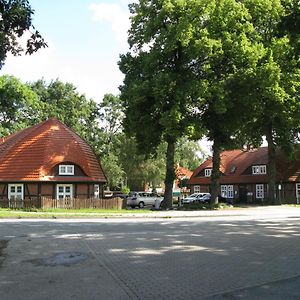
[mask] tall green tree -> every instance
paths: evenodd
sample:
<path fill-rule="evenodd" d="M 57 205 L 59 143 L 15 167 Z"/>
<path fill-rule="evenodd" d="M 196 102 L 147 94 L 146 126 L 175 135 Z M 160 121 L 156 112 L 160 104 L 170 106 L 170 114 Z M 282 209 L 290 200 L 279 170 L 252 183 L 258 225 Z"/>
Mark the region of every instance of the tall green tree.
<path fill-rule="evenodd" d="M 43 119 L 44 104 L 39 100 L 37 95 L 25 84 L 16 78 L 12 76 L 0 76 L 0 81 L 0 136 L 5 136 L 13 133 L 17 131 L 33 125 L 37 123 Z"/>
<path fill-rule="evenodd" d="M 248 0 L 243 2 L 251 15 L 253 26 L 257 34 L 255 38 L 258 42 L 263 50 L 262 54 L 254 70 L 253 76 L 248 77 L 248 83 L 251 87 L 247 94 L 252 97 L 253 119 L 248 124 L 248 135 L 252 136 L 255 140 L 264 135 L 268 143 L 268 162 L 267 171 L 269 176 L 268 189 L 269 200 L 274 203 L 278 204 L 278 199 L 276 197 L 276 172 L 275 155 L 278 148 L 282 148 L 289 156 L 293 151 L 294 146 L 297 142 L 297 135 L 299 134 L 300 120 L 300 103 L 299 99 L 300 85 L 299 51 L 297 39 L 297 30 L 295 26 L 299 20 L 299 2 L 297 6 L 296 1 L 290 1 L 270 0 L 266 1 L 260 0 L 252 1 Z"/>
<path fill-rule="evenodd" d="M 0 70 L 3 66 L 8 53 L 15 55 L 20 55 L 24 50 L 27 54 L 31 54 L 41 48 L 47 46 L 44 40 L 38 31 L 34 27 L 32 23 L 32 18 L 34 11 L 31 6 L 27 0 L 0 0 Z M 25 34 L 26 32 L 30 32 L 30 36 L 27 40 L 27 44 L 25 49 L 20 45 L 19 38 Z"/>
<path fill-rule="evenodd" d="M 216 204 L 218 201 L 220 170 L 220 154 L 222 150 L 239 147 L 243 145 L 243 136 L 239 133 L 248 119 L 252 104 L 251 98 L 247 97 L 241 98 L 239 94 L 242 90 L 246 88 L 247 80 L 245 80 L 252 72 L 258 61 L 262 51 L 261 46 L 255 41 L 255 29 L 251 22 L 251 16 L 249 12 L 242 2 L 231 0 L 215 0 L 206 4 L 207 7 L 206 14 L 200 14 L 195 20 L 198 24 L 197 30 L 198 34 L 198 54 L 195 60 L 200 62 L 196 65 L 197 69 L 199 84 L 199 89 L 201 92 L 200 101 L 195 101 L 196 110 L 196 114 L 203 124 L 207 131 L 207 136 L 209 140 L 213 141 L 213 168 L 211 178 L 212 182 L 211 186 L 212 202 Z"/>
<path fill-rule="evenodd" d="M 166 158 L 165 199 L 164 206 L 169 208 L 172 204 L 172 188 L 175 177 L 174 164 L 175 146 L 178 138 L 186 134 L 192 135 L 195 131 L 191 121 L 188 121 L 188 106 L 192 98 L 191 94 L 198 93 L 194 83 L 191 61 L 193 52 L 195 48 L 193 37 L 193 29 L 190 20 L 197 15 L 201 8 L 200 1 L 141 0 L 137 3 L 130 5 L 131 16 L 131 27 L 128 41 L 132 52 L 121 56 L 120 69 L 125 75 L 124 84 L 121 88 L 121 96 L 125 104 L 125 128 L 135 136 L 140 150 L 145 153 L 154 152 L 163 139 L 167 144 Z"/>
<path fill-rule="evenodd" d="M 126 183 L 126 174 L 121 162 L 120 157 L 122 151 L 124 136 L 122 124 L 123 116 L 124 116 L 122 103 L 119 97 L 111 94 L 106 94 L 100 104 L 98 104 L 99 121 L 99 125 L 101 132 L 97 141 L 99 145 L 101 157 L 102 165 L 108 179 L 108 185 L 112 190 L 121 189 Z"/>

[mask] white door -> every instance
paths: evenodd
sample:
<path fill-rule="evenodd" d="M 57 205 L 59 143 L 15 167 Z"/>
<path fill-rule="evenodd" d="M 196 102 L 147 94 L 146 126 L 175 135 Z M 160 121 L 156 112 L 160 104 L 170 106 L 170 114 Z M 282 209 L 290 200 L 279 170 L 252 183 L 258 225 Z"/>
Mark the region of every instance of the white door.
<path fill-rule="evenodd" d="M 23 188 L 23 184 L 9 184 L 8 187 L 8 192 L 9 206 L 18 207 L 23 207 L 23 201 L 24 197 Z"/>
<path fill-rule="evenodd" d="M 73 188 L 72 184 L 58 184 L 57 187 L 57 199 L 72 199 L 73 197 Z"/>

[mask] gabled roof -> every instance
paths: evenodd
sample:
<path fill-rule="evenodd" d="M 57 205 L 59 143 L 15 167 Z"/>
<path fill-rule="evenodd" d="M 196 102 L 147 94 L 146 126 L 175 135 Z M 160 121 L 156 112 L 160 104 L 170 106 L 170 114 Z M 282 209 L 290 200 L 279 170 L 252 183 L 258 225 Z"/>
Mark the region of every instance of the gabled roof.
<path fill-rule="evenodd" d="M 79 181 L 106 182 L 106 178 L 100 165 L 93 151 L 89 145 L 72 130 L 55 118 L 51 118 L 43 122 L 2 139 L 0 139 L 0 181 Z M 50 176 L 53 168 L 58 164 L 64 162 L 72 163 L 78 165 L 86 176 L 74 177 L 58 176 L 56 177 Z"/>
<path fill-rule="evenodd" d="M 231 183 L 263 183 L 268 181 L 268 175 L 246 175 L 245 172 L 249 167 L 256 165 L 267 165 L 268 161 L 268 147 L 259 147 L 261 148 L 246 150 L 237 150 L 223 151 L 221 154 L 221 162 L 220 171 L 223 173 L 220 179 L 220 183 L 228 184 Z M 300 180 L 300 152 L 296 161 L 287 161 L 281 151 L 276 152 L 276 161 L 278 177 L 277 179 L 283 181 L 295 181 Z M 189 185 L 198 184 L 210 184 L 210 178 L 208 177 L 199 176 L 199 174 L 203 169 L 212 168 L 212 158 L 210 158 L 205 161 L 194 171 L 192 176 L 188 182 Z"/>
<path fill-rule="evenodd" d="M 175 169 L 175 173 L 177 178 L 180 180 L 182 180 L 184 178 L 190 178 L 192 176 L 193 172 L 183 167 L 182 167 L 178 164 Z"/>

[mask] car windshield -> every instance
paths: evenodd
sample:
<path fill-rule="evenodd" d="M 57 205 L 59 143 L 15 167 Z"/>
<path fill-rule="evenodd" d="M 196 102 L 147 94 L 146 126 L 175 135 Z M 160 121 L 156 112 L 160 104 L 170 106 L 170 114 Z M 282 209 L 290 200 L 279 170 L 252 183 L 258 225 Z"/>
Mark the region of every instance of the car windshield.
<path fill-rule="evenodd" d="M 195 198 L 199 195 L 197 194 L 191 194 L 191 195 L 187 197 L 191 198 Z"/>
<path fill-rule="evenodd" d="M 132 197 L 136 196 L 136 192 L 130 192 L 128 196 L 131 197 Z"/>

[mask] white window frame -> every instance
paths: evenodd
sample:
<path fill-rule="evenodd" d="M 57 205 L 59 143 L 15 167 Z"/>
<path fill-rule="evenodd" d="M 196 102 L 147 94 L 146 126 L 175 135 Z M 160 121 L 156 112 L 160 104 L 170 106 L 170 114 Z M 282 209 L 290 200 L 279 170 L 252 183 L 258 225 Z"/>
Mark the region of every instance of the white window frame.
<path fill-rule="evenodd" d="M 194 188 L 194 193 L 200 193 L 200 185 L 195 185 Z"/>
<path fill-rule="evenodd" d="M 252 166 L 252 174 L 255 175 L 267 174 L 266 165 L 256 165 Z"/>
<path fill-rule="evenodd" d="M 300 183 L 296 183 L 296 194 L 297 204 L 299 204 L 300 198 Z"/>
<path fill-rule="evenodd" d="M 74 165 L 59 165 L 59 175 L 74 175 Z"/>
<path fill-rule="evenodd" d="M 212 170 L 210 167 L 209 169 L 205 169 L 204 171 L 205 177 L 211 177 L 212 171 Z"/>
<path fill-rule="evenodd" d="M 71 199 L 73 198 L 73 184 L 57 184 L 56 193 L 57 191 L 56 195 L 56 199 L 61 199 L 58 197 L 63 196 L 63 199 L 66 199 L 67 197 Z M 70 188 L 70 192 L 66 192 L 66 188 L 68 187 Z M 60 192 L 59 189 L 61 187 L 63 188 L 63 192 Z"/>
<path fill-rule="evenodd" d="M 221 196 L 225 198 L 232 199 L 234 198 L 234 190 L 233 185 L 221 185 Z"/>
<path fill-rule="evenodd" d="M 24 185 L 22 184 L 8 184 L 8 193 L 9 207 L 13 206 L 13 207 L 17 206 L 19 207 L 23 207 L 24 195 Z M 14 187 L 15 189 L 15 191 L 13 192 L 11 191 L 11 187 Z M 21 186 L 21 191 L 18 192 L 18 188 L 20 188 Z M 19 203 L 18 201 L 12 202 L 15 200 L 19 200 Z M 15 198 L 13 199 L 11 198 L 15 196 Z M 19 195 L 19 199 L 18 197 Z"/>
<path fill-rule="evenodd" d="M 256 199 L 264 199 L 264 184 L 256 184 Z"/>

